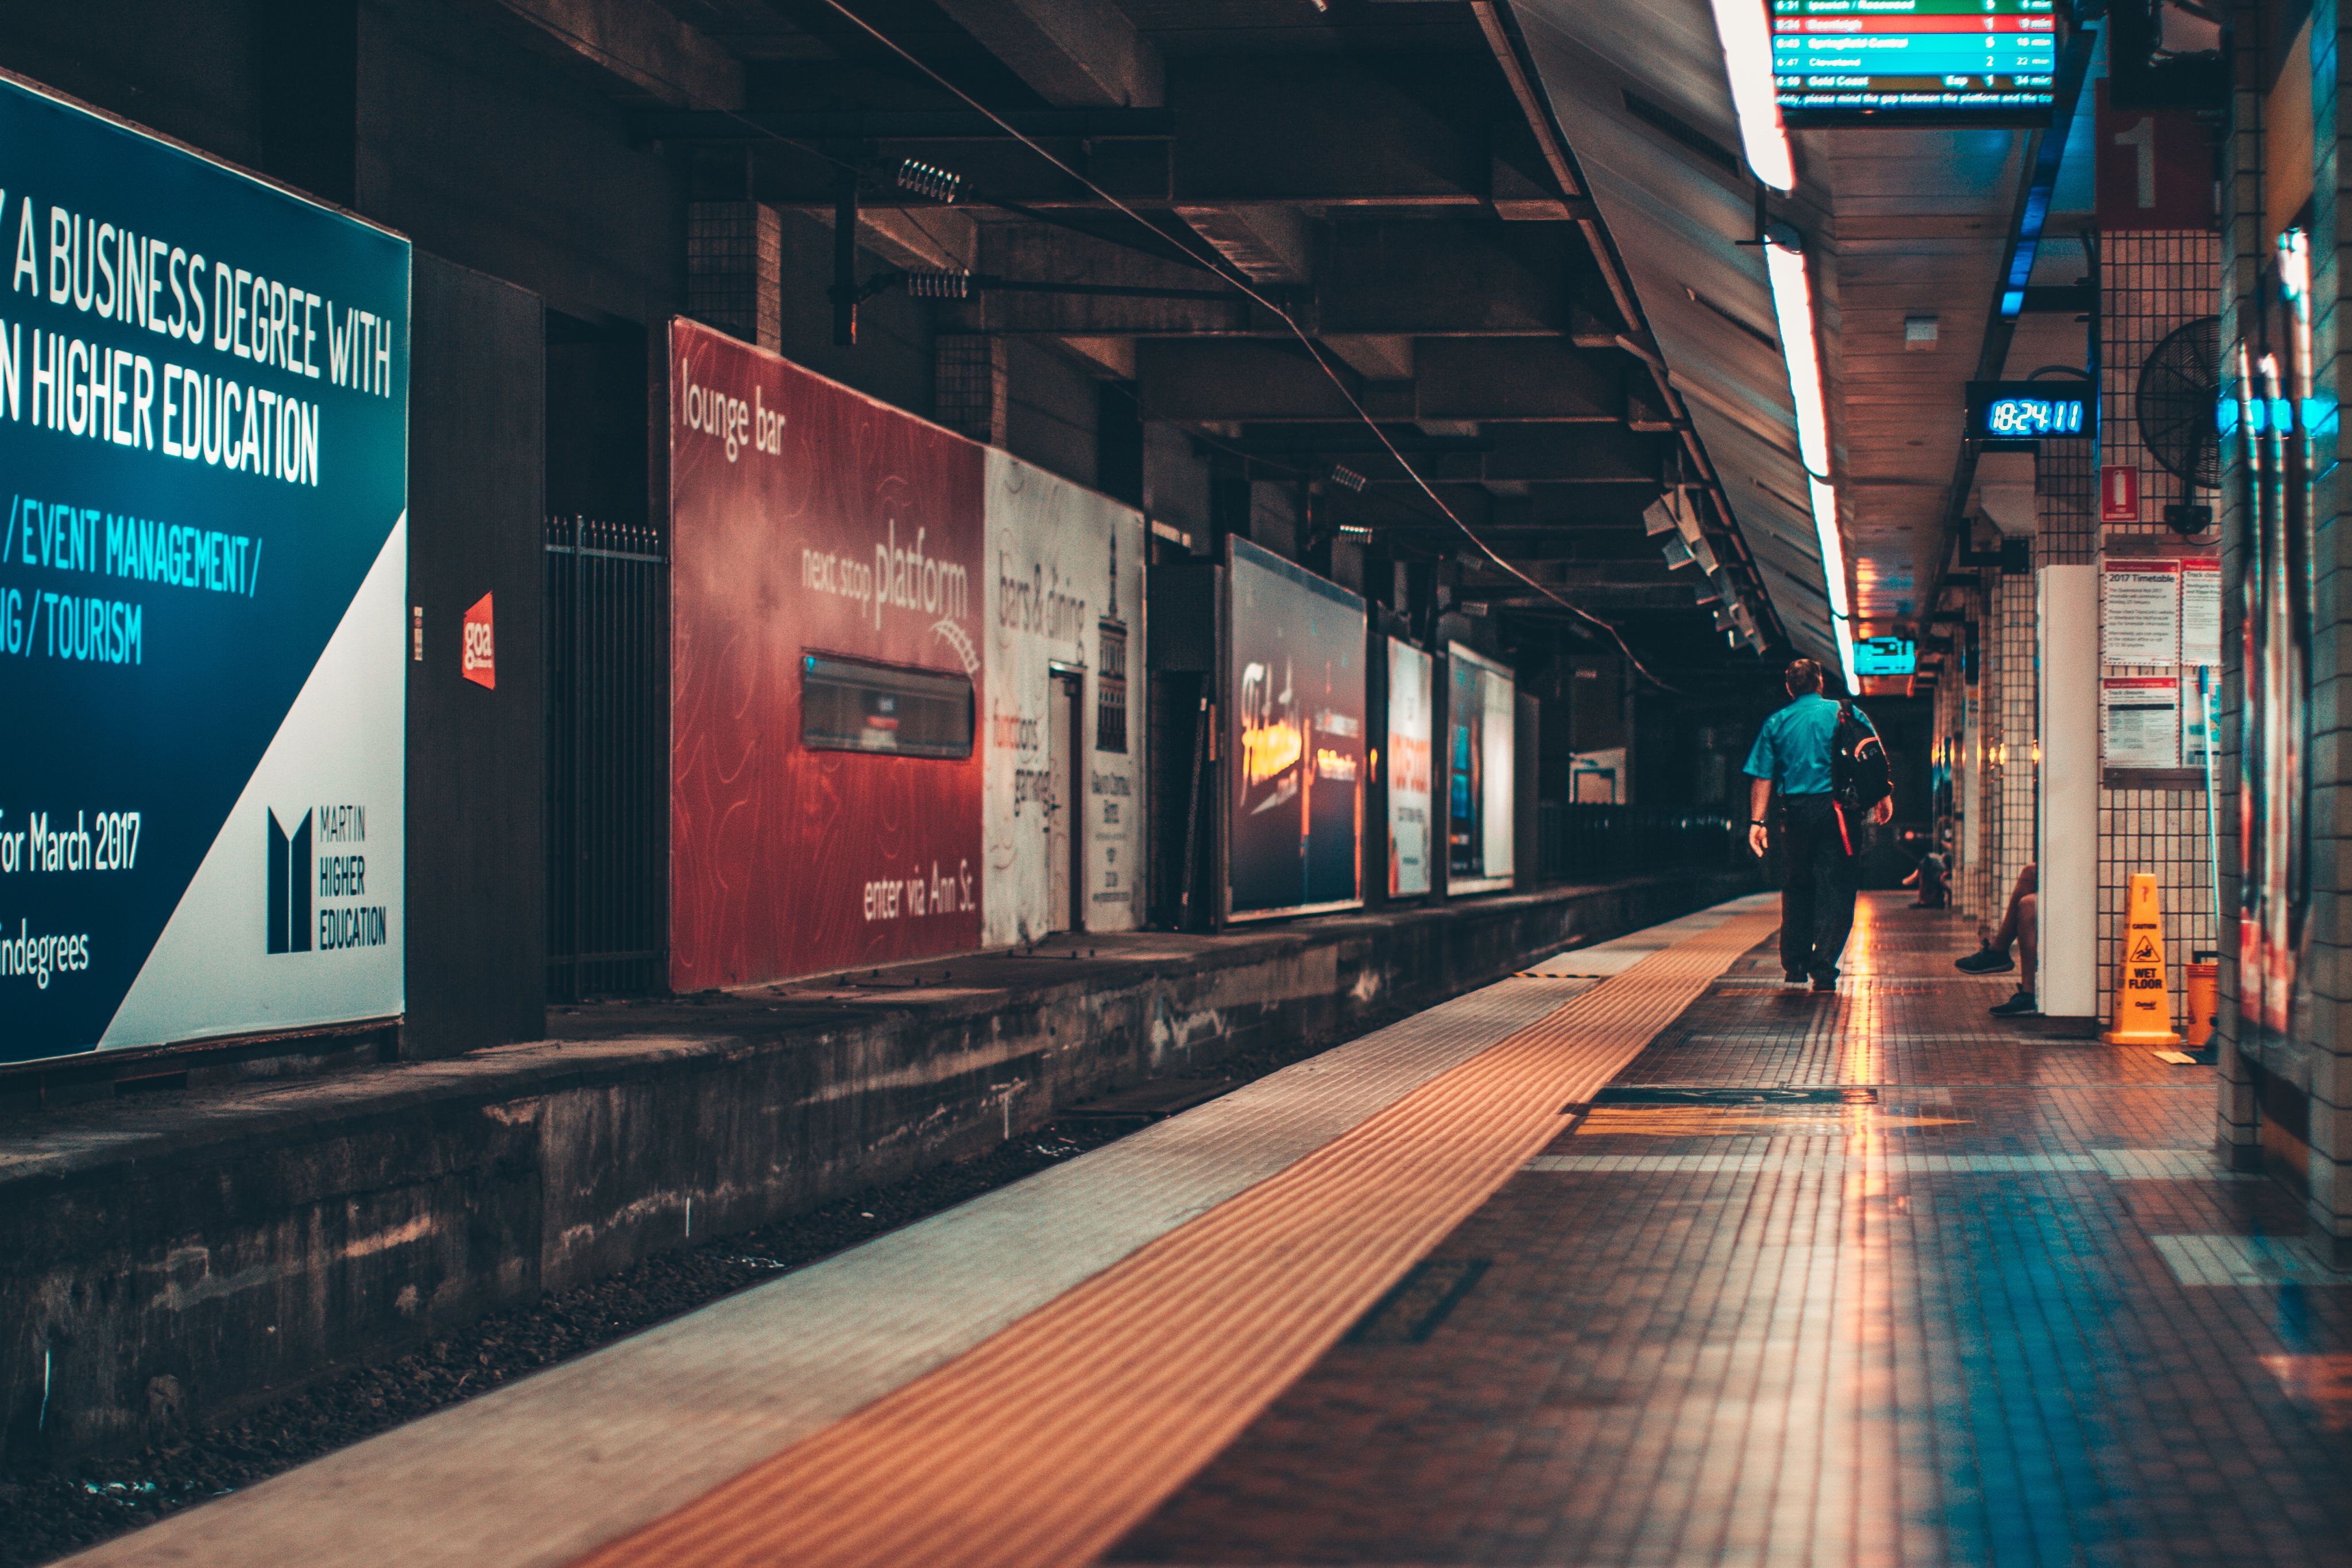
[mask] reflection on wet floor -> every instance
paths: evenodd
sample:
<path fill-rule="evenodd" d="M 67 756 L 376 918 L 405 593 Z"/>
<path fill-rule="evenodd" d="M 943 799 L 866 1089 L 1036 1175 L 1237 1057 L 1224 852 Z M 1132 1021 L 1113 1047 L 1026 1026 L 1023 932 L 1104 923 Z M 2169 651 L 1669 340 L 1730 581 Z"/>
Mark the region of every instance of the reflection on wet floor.
<path fill-rule="evenodd" d="M 2214 1166 L 2211 1074 L 2088 1040 L 2039 1037 L 1985 1015 L 2009 984 L 1956 975 L 1948 960 L 1972 945 L 1959 920 L 1865 899 L 1839 996 L 1781 989 L 1769 943 L 1719 979 L 1433 1254 L 1429 1266 L 1480 1260 L 1477 1280 L 1419 1342 L 1343 1343 L 1113 1554 L 1128 1562 L 1637 1563 L 2352 1562 L 2352 1292 L 2299 1248 L 2300 1204 L 2275 1186 Z"/>

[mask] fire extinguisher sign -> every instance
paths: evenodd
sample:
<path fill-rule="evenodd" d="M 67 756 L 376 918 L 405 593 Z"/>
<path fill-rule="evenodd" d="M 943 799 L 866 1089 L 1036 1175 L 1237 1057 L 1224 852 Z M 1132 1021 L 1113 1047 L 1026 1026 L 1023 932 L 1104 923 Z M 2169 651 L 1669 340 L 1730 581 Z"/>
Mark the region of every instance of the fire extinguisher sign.
<path fill-rule="evenodd" d="M 2103 523 L 2137 523 L 2140 521 L 2139 475 L 2136 467 L 2126 465 L 2105 465 L 2100 470 L 2101 519 Z"/>

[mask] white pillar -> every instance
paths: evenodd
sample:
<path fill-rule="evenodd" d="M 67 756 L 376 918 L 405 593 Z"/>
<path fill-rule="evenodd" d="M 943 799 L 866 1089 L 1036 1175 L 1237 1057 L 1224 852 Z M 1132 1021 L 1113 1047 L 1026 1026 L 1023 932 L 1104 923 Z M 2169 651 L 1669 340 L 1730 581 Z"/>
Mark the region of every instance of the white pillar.
<path fill-rule="evenodd" d="M 2088 1018 L 2096 1009 L 2097 860 L 2100 763 L 2098 569 L 2094 563 L 2044 566 L 2037 573 L 2041 770 L 2038 831 L 2039 1009 L 2044 1015 Z"/>

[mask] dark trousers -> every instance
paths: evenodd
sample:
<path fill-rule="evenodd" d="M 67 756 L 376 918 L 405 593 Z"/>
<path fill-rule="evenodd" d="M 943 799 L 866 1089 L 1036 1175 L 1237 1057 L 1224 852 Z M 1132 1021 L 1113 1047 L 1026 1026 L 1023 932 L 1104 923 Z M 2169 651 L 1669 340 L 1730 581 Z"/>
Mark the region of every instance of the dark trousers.
<path fill-rule="evenodd" d="M 1784 968 L 1790 972 L 1834 976 L 1853 924 L 1860 861 L 1866 825 L 1858 814 L 1842 813 L 1829 795 L 1784 797 L 1780 844 L 1783 877 L 1780 948 Z"/>

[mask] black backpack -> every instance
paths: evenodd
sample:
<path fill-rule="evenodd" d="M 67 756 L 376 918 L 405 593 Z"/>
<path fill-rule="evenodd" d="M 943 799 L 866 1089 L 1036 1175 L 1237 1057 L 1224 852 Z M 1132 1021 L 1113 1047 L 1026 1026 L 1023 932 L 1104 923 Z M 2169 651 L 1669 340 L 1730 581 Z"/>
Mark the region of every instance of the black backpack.
<path fill-rule="evenodd" d="M 1834 797 L 1843 806 L 1865 814 L 1892 794 L 1891 771 L 1886 755 L 1878 736 L 1863 721 L 1850 698 L 1839 702 L 1839 716 L 1833 737 L 1832 776 Z"/>

